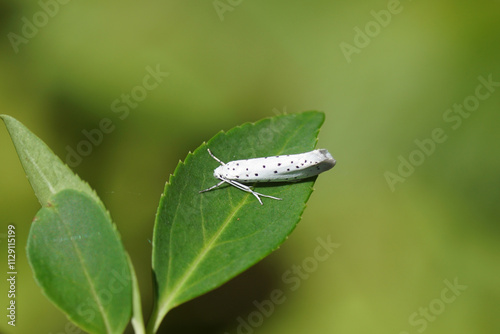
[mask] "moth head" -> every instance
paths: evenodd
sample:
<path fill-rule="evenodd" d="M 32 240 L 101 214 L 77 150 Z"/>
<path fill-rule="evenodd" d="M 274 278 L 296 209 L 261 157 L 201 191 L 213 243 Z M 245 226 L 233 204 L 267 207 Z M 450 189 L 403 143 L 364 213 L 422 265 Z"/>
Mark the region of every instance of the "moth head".
<path fill-rule="evenodd" d="M 214 170 L 213 176 L 214 174 L 214 177 L 219 179 L 223 178 L 223 167 L 222 165 L 218 167 Z"/>

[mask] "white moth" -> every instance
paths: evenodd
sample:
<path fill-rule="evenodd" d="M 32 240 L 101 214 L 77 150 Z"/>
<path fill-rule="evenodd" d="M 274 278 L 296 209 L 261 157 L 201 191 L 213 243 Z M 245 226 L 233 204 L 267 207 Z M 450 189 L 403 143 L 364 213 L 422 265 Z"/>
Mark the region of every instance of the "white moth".
<path fill-rule="evenodd" d="M 225 183 L 229 184 L 244 191 L 249 192 L 257 198 L 261 205 L 263 204 L 259 196 L 280 200 L 282 199 L 253 191 L 252 188 L 242 183 L 273 182 L 291 182 L 315 176 L 334 167 L 336 162 L 329 152 L 325 148 L 299 154 L 274 156 L 232 161 L 225 163 L 220 160 L 211 153 L 209 148 L 208 153 L 222 165 L 215 169 L 213 174 L 215 178 L 222 180 L 217 184 L 204 190 L 200 191 L 200 193 L 212 190 Z"/>

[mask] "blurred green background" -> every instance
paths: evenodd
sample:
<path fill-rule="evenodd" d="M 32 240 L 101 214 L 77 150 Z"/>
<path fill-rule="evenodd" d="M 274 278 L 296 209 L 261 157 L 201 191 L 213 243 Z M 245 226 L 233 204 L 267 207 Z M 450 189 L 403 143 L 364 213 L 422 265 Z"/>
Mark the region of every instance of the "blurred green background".
<path fill-rule="evenodd" d="M 84 132 L 99 128 L 101 120 L 110 119 L 114 127 L 72 168 L 98 192 L 114 219 L 139 275 L 145 315 L 149 315 L 152 303 L 150 243 L 155 213 L 164 184 L 180 159 L 222 129 L 282 113 L 321 110 L 327 114 L 318 145 L 329 150 L 339 163 L 333 170 L 320 176 L 301 223 L 281 248 L 259 264 L 222 287 L 173 310 L 164 321 L 161 332 L 180 333 L 499 333 L 500 287 L 500 205 L 499 109 L 500 105 L 500 1 L 413 1 L 313 2 L 218 0 L 214 2 L 128 1 L 92 2 L 44 0 L 40 1 L 0 1 L 0 112 L 14 116 L 45 141 L 63 160 L 86 139 Z M 27 181 L 7 131 L 0 126 L 1 267 L 6 277 L 5 234 L 9 223 L 17 226 L 17 326 L 8 326 L 5 314 L 0 324 L 1 333 L 79 333 L 45 297 L 35 283 L 24 252 L 30 221 L 40 207 Z M 319 238 L 341 244 L 324 262 L 312 262 Z M 263 316 L 255 304 L 268 299 L 275 288 L 284 292 L 285 301 Z M 295 265 L 309 270 L 299 278 L 299 288 L 283 279 Z M 1 305 L 6 315 L 8 289 L 4 278 L 0 284 Z M 145 82 L 149 69 L 170 73 L 166 76 Z M 436 128 L 443 134 L 441 142 L 430 141 Z M 413 168 L 400 161 L 412 161 Z"/>

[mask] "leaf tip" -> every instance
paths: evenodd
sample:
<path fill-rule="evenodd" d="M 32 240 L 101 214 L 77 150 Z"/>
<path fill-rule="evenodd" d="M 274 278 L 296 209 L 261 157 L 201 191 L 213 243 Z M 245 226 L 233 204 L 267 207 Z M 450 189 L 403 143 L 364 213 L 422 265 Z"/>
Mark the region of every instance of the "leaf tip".
<path fill-rule="evenodd" d="M 4 114 L 0 114 L 0 120 L 1 118 L 8 129 L 9 127 L 9 123 L 14 122 L 12 121 L 16 121 L 16 119 L 11 116 Z"/>

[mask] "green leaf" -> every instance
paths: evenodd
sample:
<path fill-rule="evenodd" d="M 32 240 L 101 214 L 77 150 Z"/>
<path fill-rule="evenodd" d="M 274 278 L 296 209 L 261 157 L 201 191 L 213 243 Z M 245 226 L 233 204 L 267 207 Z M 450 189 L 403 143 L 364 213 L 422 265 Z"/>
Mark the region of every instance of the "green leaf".
<path fill-rule="evenodd" d="M 35 278 L 48 298 L 53 302 L 75 323 L 91 333 L 114 333 L 123 331 L 129 320 L 132 310 L 132 293 L 138 299 L 138 289 L 135 283 L 132 291 L 133 269 L 109 214 L 95 192 L 66 166 L 49 148 L 46 144 L 15 119 L 6 115 L 0 115 L 7 127 L 29 180 L 42 207 L 32 224 L 27 248 L 29 261 L 34 273 Z M 140 329 L 140 310 L 136 302 L 134 309 L 134 326 Z"/>
<path fill-rule="evenodd" d="M 65 189 L 53 196 L 46 207 L 42 207 L 34 219 L 29 235 L 27 250 L 29 260 L 37 281 L 48 298 L 64 312 L 75 323 L 90 333 L 122 333 L 131 317 L 132 303 L 132 285 L 128 259 L 114 227 L 109 220 L 108 215 L 96 201 L 85 193 L 77 190 Z"/>
<path fill-rule="evenodd" d="M 284 115 L 262 120 L 254 124 L 244 124 L 225 133 L 220 133 L 188 155 L 184 163 L 180 163 L 171 177 L 160 200 L 153 236 L 153 267 L 157 287 L 156 304 L 148 326 L 148 334 L 157 329 L 162 319 L 169 310 L 178 305 L 215 288 L 262 259 L 281 244 L 295 227 L 299 220 L 311 193 L 315 178 L 295 183 L 256 184 L 256 191 L 284 199 L 280 201 L 262 197 L 264 205 L 260 205 L 256 198 L 250 194 L 230 186 L 226 186 L 199 194 L 200 190 L 210 187 L 219 181 L 213 177 L 213 169 L 220 165 L 207 154 L 207 147 L 220 159 L 225 162 L 233 160 L 276 155 L 302 153 L 314 149 L 320 127 L 324 120 L 324 114 L 319 112 L 306 112 L 300 114 Z"/>
<path fill-rule="evenodd" d="M 76 175 L 54 154 L 46 144 L 30 131 L 21 123 L 12 117 L 5 115 L 0 115 L 5 123 L 13 142 L 25 172 L 38 200 L 42 206 L 46 205 L 50 197 L 61 190 L 69 188 L 79 190 L 86 193 L 93 198 L 99 203 L 101 202 L 98 197 L 88 184 L 84 182 Z"/>

